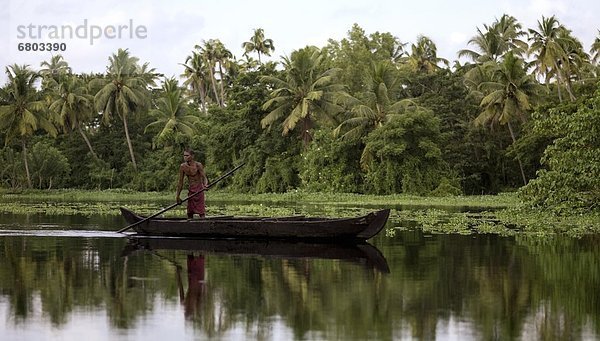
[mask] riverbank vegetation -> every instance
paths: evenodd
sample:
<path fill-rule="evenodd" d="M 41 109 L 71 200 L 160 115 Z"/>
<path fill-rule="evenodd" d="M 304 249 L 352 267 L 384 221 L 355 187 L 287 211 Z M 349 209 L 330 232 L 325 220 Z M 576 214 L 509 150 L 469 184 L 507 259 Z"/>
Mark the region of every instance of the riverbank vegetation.
<path fill-rule="evenodd" d="M 329 40 L 328 45 L 301 47 L 280 60 L 265 61 L 277 45 L 259 28 L 245 45 L 243 58 L 238 58 L 217 39 L 204 40 L 182 58 L 182 79 L 167 78 L 123 48 L 109 56 L 105 74 L 75 74 L 60 54 L 40 63 L 40 67 L 13 64 L 6 67 L 8 82 L 0 90 L 0 138 L 6 143 L 0 151 L 0 183 L 4 193 L 43 189 L 48 198 L 63 196 L 78 201 L 107 199 L 116 192 L 140 200 L 156 200 L 156 195 L 136 192 L 173 192 L 183 147 L 193 147 L 212 180 L 241 162 L 246 163 L 225 186 L 247 200 L 261 200 L 261 196 L 298 200 L 304 195 L 311 201 L 353 201 L 352 194 L 376 205 L 452 202 L 454 196 L 490 194 L 518 191 L 509 201 L 522 203 L 522 210 L 541 210 L 557 216 L 596 215 L 600 198 L 600 137 L 599 37 L 587 48 L 555 16 L 540 18 L 537 27 L 525 28 L 513 17 L 506 14 L 475 32 L 454 63 L 438 56 L 434 41 L 421 35 L 411 44 L 389 32 L 368 33 L 355 24 L 343 40 Z M 45 191 L 58 188 L 81 189 L 77 191 Z M 231 195 L 216 191 L 215 197 Z M 167 200 L 173 194 L 160 194 Z"/>
<path fill-rule="evenodd" d="M 596 212 L 566 214 L 547 210 L 533 210 L 523 206 L 516 193 L 506 193 L 498 195 L 434 197 L 414 196 L 402 194 L 386 195 L 370 195 L 347 193 L 314 193 L 302 191 L 292 191 L 284 193 L 250 194 L 211 190 L 207 195 L 207 214 L 212 215 L 265 216 L 288 216 L 295 215 L 318 216 L 342 216 L 351 217 L 366 214 L 374 209 L 391 208 L 392 212 L 386 230 L 388 235 L 394 235 L 399 232 L 417 229 L 429 234 L 447 233 L 466 234 L 532 235 L 543 237 L 561 233 L 577 237 L 587 234 L 600 233 L 600 214 Z M 172 192 L 139 192 L 121 189 L 97 191 L 89 190 L 25 190 L 16 192 L 1 189 L 0 214 L 86 215 L 119 215 L 119 207 L 124 206 L 146 215 L 153 214 L 174 202 Z M 185 204 L 164 213 L 167 217 L 185 217 Z"/>

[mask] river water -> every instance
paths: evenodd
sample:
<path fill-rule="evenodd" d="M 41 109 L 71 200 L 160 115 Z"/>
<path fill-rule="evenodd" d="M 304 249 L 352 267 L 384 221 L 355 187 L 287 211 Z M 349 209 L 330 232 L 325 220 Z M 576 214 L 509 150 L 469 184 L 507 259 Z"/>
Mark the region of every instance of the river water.
<path fill-rule="evenodd" d="M 0 340 L 195 340 L 199 339 L 302 340 L 399 340 L 404 339 L 441 340 L 591 340 L 600 338 L 600 236 L 589 236 L 582 238 L 479 235 L 428 235 L 418 231 L 402 231 L 382 233 L 364 245 L 327 245 L 303 243 L 196 241 L 169 239 L 134 239 L 113 232 L 126 224 L 120 217 L 19 215 L 2 214 L 0 218 Z"/>

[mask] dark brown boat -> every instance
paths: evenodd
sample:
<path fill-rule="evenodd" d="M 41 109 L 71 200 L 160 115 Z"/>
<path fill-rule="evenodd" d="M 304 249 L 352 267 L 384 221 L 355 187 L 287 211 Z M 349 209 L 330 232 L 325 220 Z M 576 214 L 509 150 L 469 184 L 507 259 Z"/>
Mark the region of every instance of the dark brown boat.
<path fill-rule="evenodd" d="M 241 256 L 290 259 L 334 259 L 362 264 L 367 267 L 376 269 L 381 272 L 386 273 L 390 272 L 386 259 L 377 248 L 367 243 L 320 243 L 308 241 L 301 241 L 297 242 L 276 240 L 253 240 L 200 239 L 178 238 L 146 237 L 131 237 L 123 251 L 123 255 L 130 255 L 137 251 L 151 251 L 173 250 L 185 252 L 198 252 L 208 254 L 223 254 Z"/>
<path fill-rule="evenodd" d="M 206 238 L 262 239 L 299 240 L 305 239 L 331 241 L 363 241 L 373 237 L 381 231 L 386 223 L 390 213 L 389 209 L 382 210 L 370 213 L 364 216 L 353 218 L 328 218 L 306 217 L 299 216 L 293 217 L 214 217 L 190 220 L 183 218 L 154 218 L 143 221 L 145 218 L 125 208 L 121 208 L 122 215 L 129 224 L 138 224 L 131 227 L 138 235 L 149 236 L 160 236 Z"/>

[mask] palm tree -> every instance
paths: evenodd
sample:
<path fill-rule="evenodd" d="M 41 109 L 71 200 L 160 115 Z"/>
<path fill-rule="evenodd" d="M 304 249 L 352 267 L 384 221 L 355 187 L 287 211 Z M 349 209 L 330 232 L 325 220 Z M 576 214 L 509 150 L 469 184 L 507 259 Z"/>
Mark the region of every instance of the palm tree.
<path fill-rule="evenodd" d="M 418 36 L 416 44 L 411 44 L 411 54 L 406 58 L 407 62 L 415 72 L 420 72 L 431 73 L 441 68 L 437 64 L 442 63 L 448 67 L 450 63 L 446 59 L 437 57 L 437 48 L 434 42 L 429 38 L 425 36 Z"/>
<path fill-rule="evenodd" d="M 481 101 L 480 106 L 483 110 L 475 120 L 475 124 L 480 125 L 488 125 L 493 126 L 497 124 L 503 125 L 507 124 L 513 143 L 517 141 L 511 123 L 516 119 L 522 121 L 526 121 L 526 115 L 532 108 L 532 102 L 536 99 L 540 92 L 540 86 L 532 76 L 527 74 L 523 60 L 509 52 L 505 57 L 503 63 L 497 64 L 491 71 L 491 81 L 480 83 L 481 92 L 485 95 Z M 525 185 L 528 183 L 519 157 L 518 159 L 521 173 Z"/>
<path fill-rule="evenodd" d="M 528 34 L 522 30 L 522 26 L 515 17 L 505 14 L 501 18 L 496 20 L 493 24 L 493 29 L 500 38 L 501 46 L 504 53 L 511 52 L 516 55 L 522 57 L 527 51 L 529 47 L 526 41 L 520 39 Z"/>
<path fill-rule="evenodd" d="M 221 41 L 217 39 L 214 41 L 215 53 L 214 57 L 216 62 L 218 62 L 218 67 L 220 82 L 220 95 L 221 93 L 220 101 L 220 105 L 224 107 L 225 100 L 225 96 L 224 85 L 226 81 L 225 74 L 223 70 L 225 68 L 229 69 L 229 64 L 231 64 L 231 58 L 233 58 L 233 54 L 229 51 Z"/>
<path fill-rule="evenodd" d="M 158 127 L 159 132 L 157 136 L 159 143 L 167 140 L 174 132 L 180 132 L 188 136 L 192 136 L 195 130 L 194 124 L 200 121 L 196 115 L 191 115 L 185 99 L 176 79 L 172 78 L 170 79 L 165 79 L 162 89 L 163 93 L 156 103 L 156 108 L 151 110 L 149 114 L 155 118 L 155 121 L 146 126 L 145 131 L 153 130 Z"/>
<path fill-rule="evenodd" d="M 340 136 L 344 139 L 353 139 L 357 140 L 367 135 L 372 131 L 381 127 L 391 119 L 400 115 L 411 107 L 418 108 L 418 105 L 410 99 L 405 99 L 394 101 L 392 95 L 395 90 L 400 86 L 400 81 L 396 73 L 396 69 L 390 62 L 385 61 L 372 64 L 367 81 L 368 91 L 362 94 L 362 101 L 353 97 L 349 97 L 344 101 L 350 108 L 349 117 L 342 122 L 333 132 L 335 137 Z M 361 164 L 365 169 L 368 164 L 371 156 L 369 149 L 365 148 L 361 156 Z"/>
<path fill-rule="evenodd" d="M 60 76 L 58 84 L 51 90 L 53 99 L 49 107 L 49 109 L 56 114 L 59 126 L 62 127 L 63 131 L 77 130 L 85 142 L 90 152 L 94 158 L 98 158 L 89 140 L 82 127 L 85 123 L 91 119 L 94 107 L 94 98 L 90 93 L 85 80 L 75 75 L 69 74 Z"/>
<path fill-rule="evenodd" d="M 53 83 L 58 83 L 60 76 L 73 72 L 68 64 L 60 54 L 51 57 L 50 61 L 43 61 L 40 66 L 42 67 L 39 72 L 42 77 L 47 81 L 53 81 Z"/>
<path fill-rule="evenodd" d="M 600 63 L 600 30 L 598 30 L 599 35 L 596 37 L 591 47 L 591 52 L 593 56 L 592 59 L 591 59 L 594 64 L 598 64 L 599 61 Z"/>
<path fill-rule="evenodd" d="M 203 45 L 195 45 L 195 49 L 199 52 L 203 59 L 206 64 L 207 73 L 210 80 L 215 102 L 220 106 L 222 102 L 218 94 L 215 75 L 215 67 L 217 62 L 217 58 L 218 54 L 216 40 L 211 39 L 207 41 L 203 41 Z"/>
<path fill-rule="evenodd" d="M 185 61 L 184 68 L 184 72 L 181 76 L 185 78 L 184 85 L 190 88 L 193 96 L 198 98 L 200 104 L 200 108 L 205 111 L 206 109 L 207 85 L 207 73 L 206 64 L 201 54 L 195 51 L 192 51 L 192 55 L 188 56 Z"/>
<path fill-rule="evenodd" d="M 261 76 L 261 81 L 272 84 L 274 90 L 270 93 L 272 98 L 262 105 L 264 110 L 272 110 L 260 121 L 263 128 L 272 126 L 279 119 L 284 118 L 282 125 L 284 136 L 299 126 L 301 136 L 306 148 L 312 139 L 311 130 L 317 121 L 335 122 L 334 115 L 344 109 L 337 103 L 337 99 L 345 94 L 343 85 L 336 81 L 336 74 L 341 70 L 336 68 L 323 70 L 323 56 L 320 50 L 312 45 L 291 53 L 291 58 L 283 57 L 284 77 L 280 78 L 269 76 Z"/>
<path fill-rule="evenodd" d="M 475 45 L 476 50 L 463 49 L 459 51 L 458 56 L 462 58 L 466 56 L 478 64 L 482 64 L 489 61 L 494 61 L 498 62 L 506 53 L 510 51 L 520 56 L 526 51 L 528 47 L 526 42 L 519 38 L 527 34 L 522 29 L 521 25 L 514 17 L 504 14 L 501 18 L 496 20 L 491 26 L 484 24 L 484 30 L 477 28 L 478 34 L 468 41 L 468 45 Z"/>
<path fill-rule="evenodd" d="M 501 40 L 498 34 L 493 29 L 484 24 L 485 31 L 482 32 L 478 27 L 477 30 L 478 34 L 470 39 L 467 44 L 476 46 L 478 51 L 466 49 L 461 50 L 457 53 L 459 57 L 467 57 L 479 64 L 489 61 L 498 61 L 505 52 L 501 46 Z"/>
<path fill-rule="evenodd" d="M 21 66 L 14 64 L 6 68 L 6 73 L 8 77 L 8 83 L 6 87 L 2 89 L 3 93 L 1 97 L 5 99 L 5 103 L 0 106 L 0 130 L 5 134 L 5 144 L 8 145 L 12 140 L 16 139 L 20 140 L 28 185 L 31 189 L 32 185 L 27 156 L 27 141 L 40 127 L 55 136 L 57 132 L 56 129 L 49 119 L 43 115 L 44 103 L 41 99 L 40 93 L 35 88 L 36 83 L 41 77 L 39 74 L 29 69 L 28 65 Z"/>
<path fill-rule="evenodd" d="M 149 100 L 149 95 L 147 90 L 148 84 L 152 77 L 151 73 L 139 73 L 145 69 L 138 66 L 138 58 L 131 56 L 127 50 L 120 49 L 109 58 L 109 63 L 107 70 L 106 77 L 101 79 L 95 79 L 100 84 L 101 88 L 95 96 L 94 101 L 96 110 L 102 112 L 104 121 L 107 125 L 115 114 L 122 120 L 125 131 L 126 139 L 133 167 L 137 170 L 137 165 L 134 154 L 133 148 L 129 134 L 128 121 L 129 116 L 146 108 Z"/>
<path fill-rule="evenodd" d="M 242 55 L 247 56 L 251 52 L 257 52 L 258 56 L 259 63 L 261 63 L 261 54 L 265 55 L 270 56 L 275 49 L 272 39 L 265 38 L 264 31 L 261 27 L 253 30 L 255 31 L 249 41 L 242 43 L 242 48 L 243 46 L 245 53 Z"/>
<path fill-rule="evenodd" d="M 531 45 L 529 52 L 534 55 L 534 59 L 533 63 L 535 67 L 534 72 L 544 78 L 547 86 L 551 78 L 556 77 L 558 84 L 557 88 L 560 102 L 562 102 L 561 85 L 565 86 L 571 100 L 576 100 L 565 77 L 565 71 L 568 64 L 566 47 L 574 41 L 568 30 L 557 20 L 555 16 L 547 18 L 542 17 L 541 21 L 538 21 L 538 30 L 529 29 Z"/>

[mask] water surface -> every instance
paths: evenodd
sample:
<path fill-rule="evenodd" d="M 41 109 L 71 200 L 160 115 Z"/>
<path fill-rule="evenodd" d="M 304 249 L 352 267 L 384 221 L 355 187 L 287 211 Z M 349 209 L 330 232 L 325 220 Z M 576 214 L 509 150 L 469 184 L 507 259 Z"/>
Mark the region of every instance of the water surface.
<path fill-rule="evenodd" d="M 4 340 L 73 340 L 142 339 L 146 340 L 237 339 L 288 340 L 342 339 L 359 340 L 369 339 L 480 340 L 532 339 L 555 340 L 599 339 L 600 332 L 600 236 L 590 236 L 580 239 L 561 238 L 503 237 L 491 235 L 426 235 L 417 231 L 398 232 L 392 237 L 382 233 L 367 245 L 330 246 L 306 244 L 250 243 L 211 241 L 194 243 L 183 240 L 134 240 L 113 232 L 125 225 L 120 217 L 86 216 L 0 215 L 0 337 Z"/>

